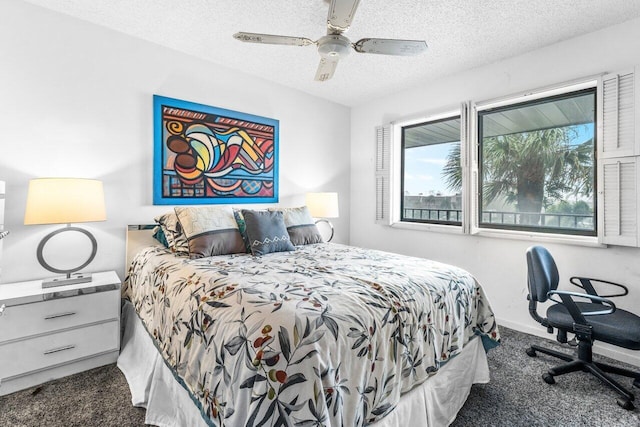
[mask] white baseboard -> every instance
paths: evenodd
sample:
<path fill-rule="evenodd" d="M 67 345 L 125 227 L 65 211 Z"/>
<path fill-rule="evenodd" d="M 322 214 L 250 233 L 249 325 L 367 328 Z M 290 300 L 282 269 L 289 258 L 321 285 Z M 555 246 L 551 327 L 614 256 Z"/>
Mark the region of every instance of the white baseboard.
<path fill-rule="evenodd" d="M 604 356 L 639 367 L 640 367 L 640 351 L 627 350 L 622 352 L 620 348 L 596 341 L 593 347 L 593 353 Z M 496 318 L 498 324 L 515 330 L 555 341 L 556 334 L 548 334 L 543 326 L 539 325 L 535 326 L 514 322 L 509 320 Z"/>

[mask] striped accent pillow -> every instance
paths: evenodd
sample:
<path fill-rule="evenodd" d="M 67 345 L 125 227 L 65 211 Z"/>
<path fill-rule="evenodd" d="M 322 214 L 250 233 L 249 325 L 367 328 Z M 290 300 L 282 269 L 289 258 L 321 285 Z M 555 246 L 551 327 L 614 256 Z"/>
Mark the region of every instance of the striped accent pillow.
<path fill-rule="evenodd" d="M 246 252 L 231 206 L 205 206 L 203 207 L 178 207 L 174 209 L 188 242 L 189 255 L 192 259 L 212 256 Z"/>

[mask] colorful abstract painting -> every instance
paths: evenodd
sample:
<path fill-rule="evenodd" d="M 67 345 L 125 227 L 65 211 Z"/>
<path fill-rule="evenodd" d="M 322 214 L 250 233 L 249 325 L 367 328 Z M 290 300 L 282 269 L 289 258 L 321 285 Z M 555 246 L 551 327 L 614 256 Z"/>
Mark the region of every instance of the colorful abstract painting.
<path fill-rule="evenodd" d="M 155 95 L 154 96 L 154 136 L 155 140 L 154 161 L 154 204 L 207 204 L 238 203 L 273 203 L 278 201 L 278 130 L 279 124 L 277 120 Z"/>

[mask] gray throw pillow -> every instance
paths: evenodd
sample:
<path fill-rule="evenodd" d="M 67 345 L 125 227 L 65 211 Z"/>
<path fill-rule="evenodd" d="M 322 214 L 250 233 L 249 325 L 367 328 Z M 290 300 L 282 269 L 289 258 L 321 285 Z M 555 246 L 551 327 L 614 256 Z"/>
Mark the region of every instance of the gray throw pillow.
<path fill-rule="evenodd" d="M 296 246 L 319 243 L 323 243 L 323 239 L 318 230 L 313 219 L 310 214 L 308 209 L 305 205 L 301 207 L 293 208 L 270 208 L 271 211 L 280 211 L 283 213 L 285 225 L 289 234 L 292 244 Z"/>
<path fill-rule="evenodd" d="M 283 212 L 265 211 L 241 210 L 246 224 L 246 232 L 249 242 L 251 251 L 253 255 L 264 255 L 269 253 L 296 250 L 292 244 L 284 222 Z"/>

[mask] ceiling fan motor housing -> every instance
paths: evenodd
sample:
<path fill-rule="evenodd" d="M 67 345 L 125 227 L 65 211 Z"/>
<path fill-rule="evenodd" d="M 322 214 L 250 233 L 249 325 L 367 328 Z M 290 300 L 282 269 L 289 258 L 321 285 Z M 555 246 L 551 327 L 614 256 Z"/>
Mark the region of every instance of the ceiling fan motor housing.
<path fill-rule="evenodd" d="M 331 59 L 336 59 L 348 55 L 351 47 L 351 43 L 349 39 L 339 34 L 331 34 L 322 37 L 317 41 L 319 54 L 323 57 Z"/>

